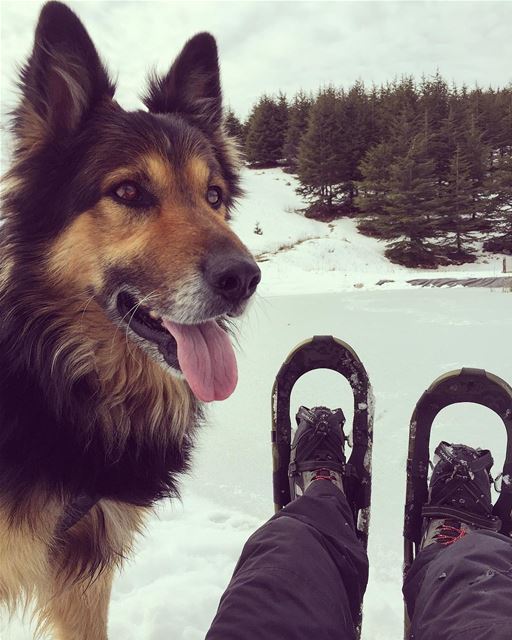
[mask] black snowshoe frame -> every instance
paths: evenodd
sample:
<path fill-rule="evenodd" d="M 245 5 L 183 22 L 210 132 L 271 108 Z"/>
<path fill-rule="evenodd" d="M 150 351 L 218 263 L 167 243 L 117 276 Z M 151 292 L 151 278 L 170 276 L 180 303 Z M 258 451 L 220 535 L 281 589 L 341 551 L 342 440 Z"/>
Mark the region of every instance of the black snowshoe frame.
<path fill-rule="evenodd" d="M 290 414 L 290 401 L 292 389 L 299 378 L 307 372 L 318 369 L 330 369 L 342 375 L 349 383 L 352 389 L 354 398 L 354 411 L 351 438 L 352 452 L 346 463 L 344 482 L 345 494 L 352 510 L 359 540 L 367 547 L 371 494 L 371 463 L 373 424 L 373 396 L 367 373 L 356 353 L 348 344 L 332 336 L 317 336 L 305 341 L 293 349 L 279 370 L 273 387 L 272 398 L 272 436 L 274 500 L 276 513 L 290 502 L 289 472 L 290 452 L 292 436 Z"/>
<path fill-rule="evenodd" d="M 502 481 L 499 497 L 492 511 L 502 522 L 501 532 L 512 537 L 512 388 L 502 379 L 481 369 L 463 368 L 445 374 L 436 379 L 423 394 L 417 404 L 411 417 L 407 466 L 407 482 L 404 524 L 404 578 L 410 568 L 419 550 L 422 533 L 422 513 L 428 501 L 428 479 L 430 460 L 429 448 L 432 425 L 439 412 L 449 405 L 466 402 L 480 404 L 495 412 L 503 421 L 507 434 L 507 442 L 504 465 L 500 476 Z M 406 612 L 405 634 L 407 638 L 409 625 Z"/>

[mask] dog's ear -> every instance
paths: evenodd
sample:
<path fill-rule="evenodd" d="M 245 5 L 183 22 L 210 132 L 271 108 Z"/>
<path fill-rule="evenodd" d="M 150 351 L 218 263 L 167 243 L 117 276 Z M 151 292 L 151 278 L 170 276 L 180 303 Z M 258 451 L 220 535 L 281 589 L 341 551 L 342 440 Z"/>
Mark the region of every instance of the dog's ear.
<path fill-rule="evenodd" d="M 45 4 L 39 17 L 32 54 L 22 71 L 19 85 L 22 92 L 22 103 L 15 113 L 15 131 L 21 139 L 25 138 L 35 143 L 53 136 L 74 133 L 79 127 L 85 115 L 101 101 L 107 97 L 112 98 L 115 88 L 109 77 L 87 32 L 78 17 L 64 4 L 52 1 Z"/>
<path fill-rule="evenodd" d="M 222 105 L 217 48 L 215 40 L 209 33 L 199 33 L 188 41 L 167 74 L 163 77 L 154 75 L 150 78 L 148 91 L 143 101 L 151 113 L 171 113 L 176 112 L 191 117 L 197 125 L 208 132 L 215 131 L 220 125 L 222 121 Z"/>

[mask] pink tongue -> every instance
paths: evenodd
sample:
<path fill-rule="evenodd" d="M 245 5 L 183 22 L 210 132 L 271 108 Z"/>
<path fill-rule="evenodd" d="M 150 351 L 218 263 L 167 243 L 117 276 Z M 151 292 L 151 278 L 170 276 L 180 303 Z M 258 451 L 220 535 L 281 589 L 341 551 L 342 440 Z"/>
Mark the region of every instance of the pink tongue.
<path fill-rule="evenodd" d="M 236 387 L 238 376 L 236 358 L 229 338 L 225 331 L 213 320 L 198 325 L 187 325 L 179 324 L 163 319 L 163 325 L 175 339 L 177 343 L 177 355 L 181 369 L 192 391 L 201 401 L 208 402 L 216 400 L 223 400 L 230 396 Z"/>

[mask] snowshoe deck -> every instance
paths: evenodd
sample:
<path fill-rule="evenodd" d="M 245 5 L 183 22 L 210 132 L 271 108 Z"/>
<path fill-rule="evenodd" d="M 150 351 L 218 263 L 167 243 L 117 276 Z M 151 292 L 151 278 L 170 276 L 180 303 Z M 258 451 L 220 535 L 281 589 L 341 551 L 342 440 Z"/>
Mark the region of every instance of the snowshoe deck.
<path fill-rule="evenodd" d="M 501 475 L 502 481 L 500 496 L 494 506 L 493 513 L 501 519 L 502 525 L 501 533 L 512 536 L 512 388 L 502 379 L 481 369 L 463 368 L 445 374 L 436 379 L 420 398 L 411 417 L 407 466 L 407 483 L 404 525 L 404 578 L 419 551 L 422 533 L 422 511 L 428 500 L 429 447 L 431 430 L 435 418 L 442 409 L 450 405 L 464 402 L 477 403 L 494 411 L 503 421 L 507 434 L 507 445 L 503 470 Z M 406 613 L 405 636 L 408 636 L 408 622 Z"/>
<path fill-rule="evenodd" d="M 291 436 L 290 403 L 291 392 L 298 379 L 307 372 L 318 369 L 330 369 L 344 376 L 352 387 L 354 399 L 354 414 L 352 428 L 352 452 L 347 461 L 344 482 L 345 493 L 354 515 L 358 535 L 366 548 L 368 535 L 371 493 L 371 463 L 373 420 L 373 396 L 367 373 L 356 353 L 348 344 L 332 336 L 316 336 L 296 346 L 280 368 L 273 387 L 272 398 L 272 433 L 274 501 L 277 512 L 290 502 L 289 471 Z"/>

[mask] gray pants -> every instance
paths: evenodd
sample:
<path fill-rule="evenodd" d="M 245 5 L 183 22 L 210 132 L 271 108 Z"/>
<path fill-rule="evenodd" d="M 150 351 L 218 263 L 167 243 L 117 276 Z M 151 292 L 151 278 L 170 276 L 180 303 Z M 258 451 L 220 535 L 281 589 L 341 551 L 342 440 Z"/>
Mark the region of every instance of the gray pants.
<path fill-rule="evenodd" d="M 512 636 L 512 539 L 489 531 L 474 531 L 450 546 L 431 545 L 419 554 L 407 576 L 404 586 L 404 593 L 411 621 L 411 640 L 510 640 Z"/>
<path fill-rule="evenodd" d="M 217 614 L 207 635 L 206 640 L 309 640 L 316 637 L 325 640 L 355 640 L 354 627 L 368 579 L 368 563 L 365 551 L 355 535 L 350 510 L 343 494 L 328 481 L 315 481 L 303 496 L 291 503 L 251 536 L 244 548 L 231 580 L 221 600 Z M 404 588 L 414 640 L 481 640 L 506 640 L 512 639 L 512 540 L 496 534 L 478 531 L 447 547 L 433 545 L 420 553 L 409 573 Z"/>

